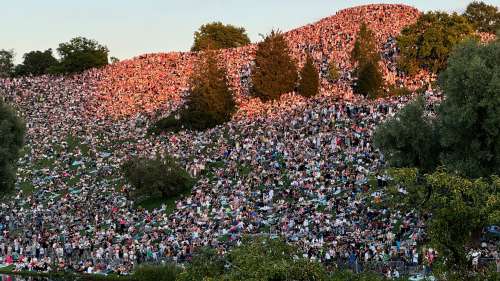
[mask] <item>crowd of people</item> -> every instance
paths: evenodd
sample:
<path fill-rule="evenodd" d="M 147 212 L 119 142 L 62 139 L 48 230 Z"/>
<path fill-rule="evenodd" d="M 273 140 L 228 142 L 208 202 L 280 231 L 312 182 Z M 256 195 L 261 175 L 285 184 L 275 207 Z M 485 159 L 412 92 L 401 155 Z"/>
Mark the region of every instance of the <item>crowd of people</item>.
<path fill-rule="evenodd" d="M 432 264 L 436 253 L 419 249 L 419 242 L 425 239 L 426 218 L 389 209 L 384 202 L 384 157 L 372 146 L 372 135 L 376 126 L 407 104 L 413 97 L 402 97 L 371 101 L 351 95 L 349 75 L 350 66 L 344 50 L 351 45 L 360 21 L 364 21 L 374 28 L 383 53 L 383 64 L 389 67 L 391 60 L 391 37 L 418 16 L 418 10 L 402 5 L 373 5 L 341 11 L 336 16 L 285 34 L 298 61 L 306 50 L 314 50 L 317 63 L 322 63 L 325 55 L 339 63 L 344 78 L 324 88 L 318 96 L 307 100 L 292 93 L 283 95 L 279 101 L 264 103 L 248 97 L 246 86 L 255 45 L 221 52 L 228 64 L 228 74 L 237 94 L 239 109 L 231 122 L 203 132 L 184 131 L 147 137 L 147 128 L 154 120 L 152 113 L 168 114 L 182 104 L 187 88 L 187 78 L 197 57 L 196 53 L 176 53 L 148 55 L 70 77 L 25 77 L 0 80 L 0 96 L 15 107 L 27 122 L 27 142 L 19 165 L 16 195 L 0 205 L 0 264 L 14 264 L 17 270 L 69 270 L 79 272 L 129 274 L 136 264 L 168 260 L 180 263 L 190 260 L 197 248 L 208 246 L 223 254 L 247 235 L 281 236 L 299 246 L 306 258 L 321 261 L 330 266 L 345 264 L 355 268 L 372 263 L 403 262 L 409 264 Z M 131 188 L 124 180 L 119 167 L 129 158 L 137 155 L 150 157 L 167 153 L 173 156 L 198 180 L 191 194 L 177 201 L 174 211 L 168 213 L 165 206 L 152 210 L 137 208 L 128 192 Z M 480 252 L 484 256 L 494 256 L 497 245 L 486 242 Z M 425 94 L 428 103 L 440 102 L 440 95 L 429 90 Z M 412 84 L 422 87 L 428 81 L 422 80 Z"/>

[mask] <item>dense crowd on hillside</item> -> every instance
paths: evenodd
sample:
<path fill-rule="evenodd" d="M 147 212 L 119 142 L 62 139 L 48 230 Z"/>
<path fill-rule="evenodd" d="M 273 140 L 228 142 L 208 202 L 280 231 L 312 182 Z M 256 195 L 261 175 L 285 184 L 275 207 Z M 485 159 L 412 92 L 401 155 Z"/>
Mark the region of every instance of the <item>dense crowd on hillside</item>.
<path fill-rule="evenodd" d="M 189 260 L 196 249 L 205 246 L 216 248 L 221 254 L 240 241 L 243 235 L 279 235 L 300 246 L 305 256 L 331 265 L 346 264 L 354 268 L 364 263 L 399 261 L 409 264 L 432 264 L 436 254 L 433 250 L 420 250 L 417 244 L 425 238 L 425 219 L 410 213 L 399 213 L 384 207 L 384 194 L 377 189 L 386 181 L 385 175 L 378 173 L 384 165 L 384 157 L 373 148 L 371 139 L 375 126 L 407 104 L 409 97 L 371 101 L 351 96 L 349 73 L 351 66 L 345 52 L 352 44 L 359 22 L 363 19 L 376 30 L 387 71 L 404 83 L 389 67 L 393 58 L 391 39 L 401 28 L 415 20 L 419 12 L 406 6 L 380 5 L 343 10 L 334 17 L 286 34 L 297 61 L 308 50 L 312 51 L 318 64 L 334 59 L 343 71 L 342 80 L 324 87 L 320 96 L 307 100 L 293 94 L 284 95 L 280 101 L 265 104 L 247 97 L 245 87 L 255 46 L 223 51 L 231 81 L 237 92 L 240 110 L 230 123 L 202 132 L 185 131 L 154 137 L 145 136 L 153 112 L 167 114 L 182 104 L 183 93 L 187 91 L 187 78 L 197 57 L 195 53 L 177 53 L 149 55 L 112 65 L 102 71 L 94 70 L 70 77 L 60 78 L 48 77 L 0 79 L 0 95 L 23 115 L 27 123 L 27 147 L 19 163 L 17 195 L 0 206 L 0 258 L 2 264 L 15 264 L 18 270 L 69 270 L 92 273 L 129 273 L 137 263 L 170 260 L 181 262 Z M 177 158 L 198 181 L 190 195 L 177 202 L 175 210 L 168 215 L 164 208 L 151 211 L 136 208 L 128 194 L 129 186 L 123 182 L 119 166 L 133 155 L 150 156 L 166 152 Z M 498 246 L 485 242 L 475 256 L 495 258 Z M 427 90 L 426 97 L 429 103 L 439 102 L 439 94 Z M 418 79 L 414 89 L 428 82 Z M 26 189 L 24 185 L 33 185 L 33 190 Z"/>

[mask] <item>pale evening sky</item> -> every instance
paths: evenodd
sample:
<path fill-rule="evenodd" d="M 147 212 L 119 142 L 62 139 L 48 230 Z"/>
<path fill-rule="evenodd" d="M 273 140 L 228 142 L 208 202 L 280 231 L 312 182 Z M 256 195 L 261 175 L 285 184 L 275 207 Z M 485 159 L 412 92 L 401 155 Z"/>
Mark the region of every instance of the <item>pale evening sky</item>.
<path fill-rule="evenodd" d="M 58 44 L 77 36 L 82 36 L 95 39 L 110 48 L 110 55 L 125 59 L 145 53 L 189 50 L 192 43 L 194 31 L 201 25 L 208 22 L 217 21 L 245 27 L 252 41 L 257 41 L 260 34 L 264 34 L 275 28 L 286 31 L 334 14 L 338 10 L 349 7 L 377 2 L 373 0 L 253 0 L 249 1 L 231 0 L 183 0 L 179 1 L 163 0 L 87 0 L 83 1 L 61 0 L 0 0 L 1 13 L 0 20 L 0 49 L 14 49 L 16 56 L 16 62 L 20 62 L 23 53 L 33 50 L 56 49 Z M 430 0 L 408 1 L 400 0 L 398 1 L 385 1 L 381 3 L 402 3 L 414 6 L 421 10 L 463 11 L 470 1 L 458 0 Z M 500 6 L 500 0 L 485 0 L 486 3 Z"/>

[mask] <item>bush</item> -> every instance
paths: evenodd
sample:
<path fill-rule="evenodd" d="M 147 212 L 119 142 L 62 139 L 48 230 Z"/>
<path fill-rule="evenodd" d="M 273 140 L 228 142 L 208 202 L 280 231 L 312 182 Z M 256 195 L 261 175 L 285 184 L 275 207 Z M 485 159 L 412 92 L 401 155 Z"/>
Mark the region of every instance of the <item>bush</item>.
<path fill-rule="evenodd" d="M 172 157 L 167 156 L 163 158 L 158 157 L 154 159 L 142 158 L 135 158 L 130 160 L 123 164 L 122 170 L 129 183 L 135 188 L 138 196 L 146 195 L 149 196 L 159 195 L 163 198 L 170 198 L 183 193 L 191 189 L 194 184 L 193 178 L 181 167 L 180 167 Z"/>
<path fill-rule="evenodd" d="M 12 108 L 6 104 L 0 99 L 0 190 L 4 191 L 11 190 L 14 186 L 17 167 L 16 164 L 17 160 L 20 156 L 20 150 L 24 144 L 24 136 L 26 129 L 25 125 L 22 121 L 16 114 Z"/>
<path fill-rule="evenodd" d="M 181 269 L 175 265 L 171 264 L 168 264 L 159 266 L 147 265 L 143 265 L 138 267 L 134 270 L 133 277 L 134 279 L 142 281 L 175 281 L 180 273 Z"/>

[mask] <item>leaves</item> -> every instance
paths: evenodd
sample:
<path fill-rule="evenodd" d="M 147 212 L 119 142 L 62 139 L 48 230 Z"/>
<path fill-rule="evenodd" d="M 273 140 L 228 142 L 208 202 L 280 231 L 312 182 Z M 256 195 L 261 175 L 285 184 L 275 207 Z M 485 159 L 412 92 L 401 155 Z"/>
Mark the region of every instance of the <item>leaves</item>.
<path fill-rule="evenodd" d="M 264 40 L 258 44 L 258 48 L 256 52 L 255 65 L 252 70 L 252 80 L 253 86 L 252 91 L 254 95 L 264 101 L 277 99 L 282 94 L 294 91 L 298 77 L 297 68 L 289 53 L 289 49 L 286 40 L 281 32 L 273 30 Z"/>
<path fill-rule="evenodd" d="M 244 28 L 231 25 L 225 25 L 220 22 L 215 22 L 203 25 L 194 34 L 194 43 L 190 51 L 214 50 L 219 49 L 233 48 L 244 46 L 250 44 L 250 40 Z"/>
<path fill-rule="evenodd" d="M 473 28 L 464 17 L 456 14 L 450 14 L 439 12 L 428 12 L 420 17 L 416 23 L 405 28 L 397 39 L 398 46 L 400 50 L 400 56 L 398 59 L 398 64 L 400 69 L 410 74 L 414 74 L 421 68 L 437 73 L 445 69 L 448 57 L 454 46 L 473 33 Z"/>
<path fill-rule="evenodd" d="M 319 74 L 317 70 L 314 65 L 312 57 L 308 54 L 305 64 L 302 69 L 300 73 L 300 81 L 298 89 L 299 94 L 305 97 L 311 97 L 317 95 L 319 91 Z"/>

